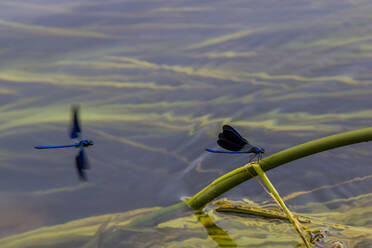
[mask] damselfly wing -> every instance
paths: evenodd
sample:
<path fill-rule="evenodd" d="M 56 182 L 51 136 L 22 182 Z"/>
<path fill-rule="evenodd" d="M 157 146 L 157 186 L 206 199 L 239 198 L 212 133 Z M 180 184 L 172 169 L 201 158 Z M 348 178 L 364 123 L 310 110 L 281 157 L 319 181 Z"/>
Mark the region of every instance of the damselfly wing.
<path fill-rule="evenodd" d="M 71 109 L 72 115 L 72 120 L 70 130 L 70 135 L 71 139 L 76 139 L 80 137 L 81 129 L 79 119 L 79 106 L 77 105 L 73 105 Z"/>
<path fill-rule="evenodd" d="M 224 125 L 223 128 L 223 132 L 218 134 L 218 142 L 217 140 L 218 145 L 226 149 L 226 150 L 235 151 L 240 151 L 244 146 L 249 145 L 248 141 L 241 136 L 237 131 L 230 126 L 228 125 Z"/>
<path fill-rule="evenodd" d="M 87 179 L 86 175 L 85 170 L 89 169 L 89 164 L 87 159 L 85 153 L 84 149 L 81 149 L 78 154 L 75 158 L 76 167 L 78 174 L 80 180 L 84 181 L 88 180 Z"/>

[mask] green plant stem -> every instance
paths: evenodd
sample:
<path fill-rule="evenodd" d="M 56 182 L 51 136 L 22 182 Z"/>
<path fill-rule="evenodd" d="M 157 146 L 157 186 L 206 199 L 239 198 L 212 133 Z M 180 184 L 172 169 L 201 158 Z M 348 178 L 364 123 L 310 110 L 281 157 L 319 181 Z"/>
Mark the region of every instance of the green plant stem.
<path fill-rule="evenodd" d="M 304 242 L 307 248 L 310 248 L 310 245 L 300 228 L 297 221 L 294 218 L 292 214 L 288 208 L 286 206 L 284 202 L 281 198 L 279 194 L 268 178 L 265 173 L 262 169 L 260 165 L 260 164 L 254 162 L 251 165 L 269 190 L 275 199 L 279 204 L 288 217 L 290 221 L 294 226 L 296 230 L 299 234 L 301 238 Z"/>
<path fill-rule="evenodd" d="M 260 164 L 263 171 L 267 171 L 284 164 L 310 155 L 335 148 L 362 142 L 367 142 L 372 140 L 372 127 L 342 133 L 326 137 L 312 141 L 290 148 L 267 157 L 261 160 Z M 224 175 L 213 182 L 191 198 L 187 202 L 190 207 L 197 210 L 203 208 L 208 203 L 217 197 L 245 181 L 257 175 L 254 169 L 246 165 L 241 167 Z"/>

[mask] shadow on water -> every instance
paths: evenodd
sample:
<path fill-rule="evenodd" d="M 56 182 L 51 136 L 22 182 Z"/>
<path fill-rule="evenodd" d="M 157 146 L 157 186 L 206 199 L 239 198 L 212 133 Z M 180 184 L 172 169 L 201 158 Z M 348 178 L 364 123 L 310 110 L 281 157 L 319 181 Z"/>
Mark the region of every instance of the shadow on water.
<path fill-rule="evenodd" d="M 212 218 L 205 212 L 196 212 L 194 215 L 200 223 L 201 224 L 203 225 L 207 232 L 210 238 L 214 240 L 220 248 L 238 248 L 237 244 L 233 241 L 227 232 L 213 222 Z"/>

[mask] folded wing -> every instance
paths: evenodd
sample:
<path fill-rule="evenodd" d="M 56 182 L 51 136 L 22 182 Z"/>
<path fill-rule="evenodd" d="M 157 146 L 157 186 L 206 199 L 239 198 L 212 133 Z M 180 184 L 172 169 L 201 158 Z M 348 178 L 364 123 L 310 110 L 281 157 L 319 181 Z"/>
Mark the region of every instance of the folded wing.
<path fill-rule="evenodd" d="M 251 146 L 246 139 L 241 136 L 235 129 L 228 125 L 224 125 L 223 128 L 223 132 L 219 134 L 217 144 L 227 150 L 234 151 L 240 151 L 243 147 L 247 146 Z"/>

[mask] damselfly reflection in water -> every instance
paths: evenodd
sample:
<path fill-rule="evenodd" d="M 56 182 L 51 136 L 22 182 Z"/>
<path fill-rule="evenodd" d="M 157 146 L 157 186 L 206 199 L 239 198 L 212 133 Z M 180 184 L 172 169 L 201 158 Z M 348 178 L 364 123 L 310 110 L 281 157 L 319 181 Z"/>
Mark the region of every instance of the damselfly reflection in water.
<path fill-rule="evenodd" d="M 239 134 L 235 129 L 228 125 L 223 125 L 223 132 L 219 133 L 217 142 L 219 146 L 220 146 L 228 151 L 222 150 L 216 150 L 207 148 L 206 151 L 214 153 L 231 154 L 237 154 L 248 153 L 252 154 L 249 162 L 253 160 L 254 158 L 258 157 L 258 160 L 260 160 L 265 152 L 264 148 L 251 145 L 248 141 Z M 247 150 L 242 150 L 244 148 Z"/>
<path fill-rule="evenodd" d="M 91 140 L 82 140 L 81 137 L 81 133 L 82 131 L 81 126 L 79 120 L 79 107 L 77 106 L 72 106 L 71 110 L 72 112 L 72 121 L 70 129 L 70 138 L 72 139 L 76 139 L 79 141 L 76 143 L 68 145 L 48 146 L 35 146 L 36 149 L 50 149 L 63 148 L 74 147 L 79 148 L 79 152 L 75 158 L 75 163 L 78 175 L 80 180 L 84 181 L 88 180 L 87 179 L 85 172 L 86 169 L 89 169 L 89 164 L 83 147 L 87 147 L 93 145 L 93 141 Z"/>

